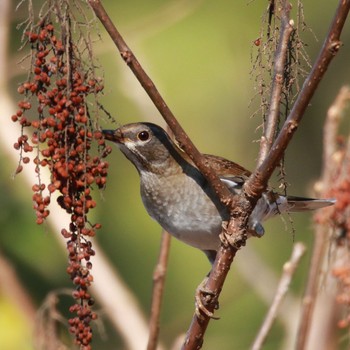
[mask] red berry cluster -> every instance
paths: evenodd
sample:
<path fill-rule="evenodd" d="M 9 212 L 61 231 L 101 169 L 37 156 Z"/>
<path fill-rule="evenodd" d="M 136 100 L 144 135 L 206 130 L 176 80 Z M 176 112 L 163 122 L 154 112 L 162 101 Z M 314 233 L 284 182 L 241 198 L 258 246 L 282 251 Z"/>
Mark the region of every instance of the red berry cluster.
<path fill-rule="evenodd" d="M 92 185 L 96 184 L 98 188 L 103 188 L 106 183 L 108 164 L 104 159 L 111 151 L 110 146 L 106 146 L 101 132 L 92 130 L 93 121 L 87 106 L 87 99 L 91 94 L 94 98 L 103 88 L 101 82 L 92 76 L 92 70 L 84 70 L 73 44 L 66 39 L 59 40 L 55 35 L 55 29 L 52 24 L 42 21 L 35 30 L 26 33 L 33 51 L 32 70 L 29 80 L 19 86 L 18 92 L 26 97 L 18 103 L 19 109 L 12 117 L 12 121 L 20 123 L 22 132 L 14 146 L 20 153 L 20 162 L 16 172 L 21 172 L 23 163 L 27 163 L 31 160 L 23 154 L 36 150 L 34 161 L 40 182 L 33 185 L 33 200 L 37 223 L 41 224 L 49 214 L 48 207 L 52 193 L 56 191 L 60 194 L 57 199 L 58 203 L 71 217 L 70 227 L 61 231 L 63 236 L 67 239 L 67 248 L 69 256 L 69 264 L 67 271 L 76 287 L 73 296 L 78 302 L 69 310 L 77 315 L 69 321 L 70 331 L 75 335 L 77 343 L 86 350 L 90 349 L 91 333 L 90 321 L 97 317 L 89 307 L 94 303 L 88 291 L 93 279 L 90 271 L 92 266 L 90 259 L 95 253 L 88 238 L 95 235 L 96 229 L 101 228 L 100 224 L 91 225 L 87 219 L 87 213 L 97 205 L 91 195 Z M 47 184 L 42 183 L 40 177 L 40 167 L 48 167 L 51 174 L 51 181 Z M 37 106 L 36 116 L 28 117 L 34 98 Z M 97 155 L 91 156 L 93 139 L 97 141 Z M 24 132 L 30 125 L 34 130 L 31 139 Z"/>

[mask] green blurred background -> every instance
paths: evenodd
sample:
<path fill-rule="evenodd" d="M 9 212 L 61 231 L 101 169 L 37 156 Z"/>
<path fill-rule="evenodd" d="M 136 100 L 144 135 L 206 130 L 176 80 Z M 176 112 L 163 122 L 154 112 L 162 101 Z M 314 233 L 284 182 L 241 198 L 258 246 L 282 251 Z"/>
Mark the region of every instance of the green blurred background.
<path fill-rule="evenodd" d="M 107 11 L 140 61 L 153 80 L 173 112 L 201 151 L 227 157 L 253 170 L 258 151 L 260 132 L 257 128 L 261 121 L 259 116 L 251 118 L 256 106 L 247 108 L 254 94 L 254 82 L 250 75 L 252 67 L 251 58 L 256 52 L 253 42 L 259 35 L 262 14 L 267 5 L 266 1 L 188 1 L 132 0 L 128 1 L 103 1 Z M 138 175 L 132 166 L 116 149 L 109 158 L 110 170 L 107 187 L 102 196 L 96 191 L 95 198 L 99 203 L 91 216 L 103 226 L 97 238 L 114 267 L 118 270 L 139 301 L 144 314 L 149 315 L 153 270 L 157 258 L 161 229 L 145 212 L 140 199 Z M 0 149 L 2 169 L 0 176 L 0 226 L 0 251 L 12 264 L 35 306 L 39 308 L 50 291 L 72 286 L 66 272 L 66 256 L 47 225 L 37 226 L 31 202 L 31 192 L 19 174 L 14 180 L 11 176 L 17 165 Z M 348 23 L 341 37 L 344 45 L 323 80 L 286 155 L 287 180 L 291 183 L 289 194 L 311 195 L 313 184 L 320 175 L 322 147 L 322 127 L 326 112 L 341 86 L 350 82 L 350 28 Z M 219 313 L 221 320 L 211 322 L 205 338 L 204 349 L 248 349 L 268 308 L 233 263 L 230 274 L 222 294 Z M 161 321 L 161 340 L 168 348 L 178 335 L 186 331 L 193 312 L 195 289 L 210 268 L 204 254 L 173 239 Z M 96 42 L 95 52 L 104 70 L 105 88 L 103 103 L 120 124 L 143 120 L 164 124 L 160 116 L 132 74 L 120 58 L 110 39 L 101 28 L 102 41 Z M 263 239 L 251 239 L 248 243 L 249 249 L 254 249 L 270 270 L 278 276 L 284 263 L 290 255 L 294 240 L 305 242 L 308 250 L 292 284 L 292 292 L 297 298 L 302 294 L 313 240 L 311 214 L 293 215 L 294 238 L 291 233 L 292 227 L 288 220 L 275 219 L 265 225 L 266 234 Z M 34 349 L 31 331 L 20 309 L 3 292 L 0 284 L 0 348 L 5 350 Z M 333 0 L 318 2 L 306 0 L 304 4 L 306 22 L 316 35 L 318 42 L 309 31 L 304 34 L 308 52 L 313 62 L 329 26 L 337 1 Z M 16 63 L 23 54 L 18 52 L 21 34 L 16 31 L 16 25 L 24 20 L 26 14 L 23 6 L 15 12 L 16 1 L 12 0 L 9 57 L 9 92 L 14 100 L 18 99 L 16 91 L 19 82 L 25 80 L 26 74 Z M 106 334 L 95 331 L 94 349 L 125 349 L 120 337 L 102 315 Z M 264 349 L 281 349 L 284 333 L 281 325 L 277 320 Z M 64 315 L 69 301 L 66 296 L 59 305 Z M 256 283 L 265 283 L 259 280 L 259 266 L 252 266 L 256 275 Z M 244 262 L 246 252 L 242 250 L 236 258 Z M 116 127 L 106 122 L 104 128 Z M 294 9 L 292 19 L 297 15 Z"/>

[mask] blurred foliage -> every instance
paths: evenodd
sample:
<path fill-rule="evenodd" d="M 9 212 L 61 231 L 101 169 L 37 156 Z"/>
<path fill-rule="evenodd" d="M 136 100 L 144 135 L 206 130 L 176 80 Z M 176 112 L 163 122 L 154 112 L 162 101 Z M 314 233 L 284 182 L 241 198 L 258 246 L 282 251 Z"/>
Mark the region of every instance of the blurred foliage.
<path fill-rule="evenodd" d="M 105 7 L 132 49 L 154 81 L 178 119 L 201 151 L 220 155 L 236 161 L 249 168 L 253 168 L 258 151 L 259 127 L 261 121 L 259 117 L 249 118 L 255 110 L 248 107 L 253 94 L 254 80 L 250 77 L 251 59 L 255 55 L 253 42 L 259 35 L 261 15 L 267 6 L 267 2 L 200 1 L 166 1 L 154 0 L 110 1 L 104 0 Z M 106 191 L 102 195 L 94 193 L 98 204 L 94 214 L 103 227 L 98 234 L 98 239 L 112 263 L 119 271 L 139 300 L 145 313 L 149 313 L 153 271 L 159 245 L 160 227 L 147 216 L 140 199 L 137 173 L 116 149 L 109 158 L 111 169 Z M 1 151 L 0 198 L 0 250 L 15 266 L 21 280 L 38 308 L 49 291 L 72 286 L 66 273 L 66 257 L 51 234 L 48 226 L 36 226 L 31 201 L 31 193 L 19 175 L 14 180 L 10 178 L 16 167 Z M 286 155 L 287 180 L 291 183 L 289 193 L 310 196 L 313 182 L 319 177 L 321 167 L 322 127 L 327 109 L 341 86 L 350 81 L 350 31 L 348 22 L 341 38 L 345 44 L 328 71 Z M 206 335 L 204 349 L 233 349 L 248 349 L 266 312 L 266 307 L 233 265 L 232 270 L 222 295 L 220 321 L 212 322 Z M 202 253 L 173 240 L 161 323 L 161 339 L 168 347 L 179 333 L 186 331 L 192 315 L 194 290 L 209 269 L 209 265 Z M 105 73 L 105 95 L 102 102 L 120 124 L 144 120 L 163 124 L 162 119 L 132 74 L 122 61 L 110 39 L 101 27 L 102 41 L 97 41 L 95 51 Z M 249 240 L 248 245 L 256 249 L 268 266 L 278 275 L 290 254 L 293 240 L 301 240 L 310 248 L 299 269 L 293 282 L 292 291 L 300 297 L 305 282 L 312 240 L 311 214 L 293 215 L 295 237 L 291 236 L 291 226 L 287 217 L 286 224 L 278 218 L 267 224 L 265 238 Z M 19 310 L 2 294 L 0 289 L 0 323 L 1 329 L 0 348 L 8 350 L 33 349 Z M 337 1 L 333 0 L 320 3 L 304 0 L 305 20 L 317 37 L 317 42 L 309 31 L 304 36 L 312 62 L 317 54 L 332 17 Z M 25 79 L 27 73 L 15 64 L 25 53 L 18 51 L 21 35 L 14 29 L 26 16 L 23 5 L 16 13 L 14 0 L 11 21 L 9 91 L 15 101 L 17 84 Z M 107 324 L 106 337 L 99 337 L 96 329 L 94 344 L 96 349 L 112 349 L 123 348 L 120 338 Z M 264 349 L 277 349 L 282 345 L 283 329 L 278 321 L 271 333 Z M 258 276 L 259 266 L 254 266 Z M 115 127 L 107 123 L 106 128 Z"/>

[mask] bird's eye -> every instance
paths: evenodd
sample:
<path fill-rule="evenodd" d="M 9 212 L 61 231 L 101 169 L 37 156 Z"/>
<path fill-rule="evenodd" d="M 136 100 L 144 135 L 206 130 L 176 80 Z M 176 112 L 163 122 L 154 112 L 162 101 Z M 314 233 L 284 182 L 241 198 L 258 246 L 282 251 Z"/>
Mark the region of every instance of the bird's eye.
<path fill-rule="evenodd" d="M 137 136 L 140 141 L 147 141 L 150 137 L 149 133 L 146 131 L 141 131 Z"/>

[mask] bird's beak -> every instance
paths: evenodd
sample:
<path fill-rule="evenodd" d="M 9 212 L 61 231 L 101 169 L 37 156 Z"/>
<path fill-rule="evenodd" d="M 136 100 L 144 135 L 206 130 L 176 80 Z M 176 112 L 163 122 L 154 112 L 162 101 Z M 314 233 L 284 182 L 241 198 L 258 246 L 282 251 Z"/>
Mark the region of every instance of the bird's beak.
<path fill-rule="evenodd" d="M 115 130 L 102 130 L 103 136 L 104 134 L 105 139 L 116 143 L 121 143 L 121 142 L 123 138 L 121 133 L 119 129 Z"/>

